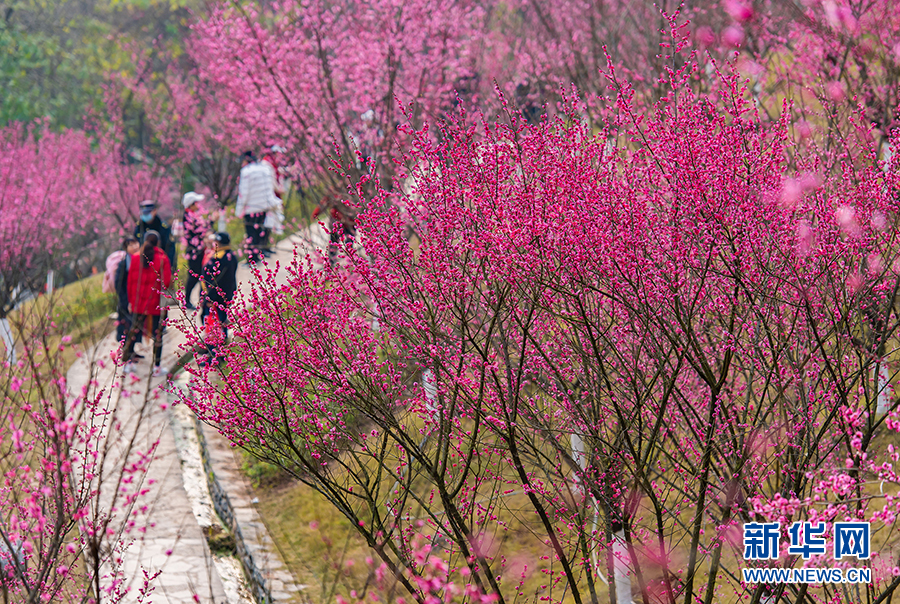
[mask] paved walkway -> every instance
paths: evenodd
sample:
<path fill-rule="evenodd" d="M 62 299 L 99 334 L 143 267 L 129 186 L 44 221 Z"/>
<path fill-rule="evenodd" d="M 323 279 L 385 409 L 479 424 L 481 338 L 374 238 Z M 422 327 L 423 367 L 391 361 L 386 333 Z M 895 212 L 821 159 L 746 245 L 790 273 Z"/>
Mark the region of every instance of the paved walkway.
<path fill-rule="evenodd" d="M 107 434 L 110 444 L 106 472 L 111 477 L 124 463 L 133 463 L 140 455 L 157 446 L 143 484 L 149 490 L 137 503 L 139 513 L 128 518 L 120 510 L 111 528 L 127 531 L 123 541 L 131 543 L 121 555 L 121 569 L 129 592 L 124 602 L 137 602 L 145 570 L 150 576 L 161 573 L 151 584 L 154 589 L 146 601 L 155 604 L 180 604 L 194 601 L 196 595 L 204 603 L 227 604 L 225 593 L 202 532 L 193 515 L 192 508 L 185 492 L 173 434 L 164 405 L 166 398 L 159 388 L 163 378 L 150 379 L 148 366 L 140 367 L 134 377 L 122 376 L 120 368 L 111 363 L 109 354 L 116 345 L 114 334 L 103 339 L 96 347 L 97 361 L 105 360 L 105 367 L 95 362 L 92 389 L 104 389 L 109 393 L 108 408 L 116 417 L 117 428 Z M 90 361 L 83 359 L 68 371 L 68 386 L 78 393 L 89 381 Z M 121 506 L 121 499 L 117 498 L 115 484 L 103 483 L 99 508 L 103 510 Z M 176 359 L 167 344 L 164 348 L 163 363 L 172 363 Z M 129 529 L 123 522 L 134 522 Z M 109 578 L 102 585 L 110 586 Z"/>
<path fill-rule="evenodd" d="M 144 483 L 149 492 L 140 499 L 139 506 L 147 506 L 127 520 L 131 525 L 127 533 L 131 543 L 121 556 L 124 576 L 131 579 L 126 603 L 137 602 L 145 571 L 151 575 L 161 572 L 153 582 L 154 590 L 144 601 L 150 604 L 181 604 L 195 601 L 218 604 L 227 604 L 227 599 L 210 553 L 185 491 L 173 434 L 166 410 L 167 398 L 160 388 L 164 378 L 150 378 L 150 350 L 143 350 L 145 357 L 134 376 L 125 376 L 110 360 L 110 355 L 117 345 L 113 334 L 103 339 L 96 347 L 71 367 L 67 377 L 70 393 L 106 391 L 107 408 L 117 428 L 106 434 L 109 443 L 107 472 L 137 459 L 137 452 L 147 452 L 156 442 L 156 450 Z M 294 236 L 281 242 L 268 263 L 272 270 L 277 262 L 284 266 L 290 263 L 295 252 L 302 257 L 309 250 L 324 246 L 328 237 L 317 224 L 306 237 Z M 186 338 L 174 327 L 169 327 L 164 339 L 162 365 L 172 367 Z M 100 501 L 101 509 L 122 505 L 114 494 L 118 490 L 107 488 Z M 238 273 L 239 286 L 244 290 L 256 278 L 246 266 L 240 266 Z M 173 309 L 169 316 L 173 325 L 180 325 L 186 318 L 180 309 Z M 274 275 L 276 282 L 285 279 L 286 271 L 282 270 Z M 128 527 L 120 517 L 115 528 Z"/>

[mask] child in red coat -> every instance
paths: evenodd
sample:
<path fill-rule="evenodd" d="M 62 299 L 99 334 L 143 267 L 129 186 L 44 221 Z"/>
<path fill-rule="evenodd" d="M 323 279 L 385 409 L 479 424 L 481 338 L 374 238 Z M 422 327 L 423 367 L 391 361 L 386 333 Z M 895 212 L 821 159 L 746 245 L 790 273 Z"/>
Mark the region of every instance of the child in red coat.
<path fill-rule="evenodd" d="M 161 293 L 171 285 L 171 265 L 165 252 L 159 248 L 160 236 L 154 230 L 146 231 L 140 253 L 133 255 L 128 275 L 128 294 L 129 306 L 133 316 L 133 327 L 132 334 L 127 340 L 124 356 L 126 373 L 134 370 L 132 359 L 135 340 L 137 333 L 142 332 L 148 335 L 147 324 L 151 323 L 154 342 L 154 376 L 164 375 L 168 371 L 160 367 L 162 348 L 162 332 L 160 323 L 161 307 Z"/>

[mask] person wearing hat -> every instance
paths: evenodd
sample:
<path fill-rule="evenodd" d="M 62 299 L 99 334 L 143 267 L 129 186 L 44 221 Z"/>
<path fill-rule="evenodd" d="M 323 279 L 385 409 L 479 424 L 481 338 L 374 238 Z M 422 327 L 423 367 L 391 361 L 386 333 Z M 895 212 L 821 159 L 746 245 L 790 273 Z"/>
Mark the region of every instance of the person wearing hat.
<path fill-rule="evenodd" d="M 191 302 L 191 296 L 194 289 L 200 282 L 200 278 L 203 268 L 203 258 L 205 249 L 204 240 L 210 229 L 210 222 L 203 213 L 200 202 L 206 197 L 202 194 L 191 191 L 184 194 L 182 202 L 184 208 L 183 225 L 183 237 L 182 241 L 184 252 L 184 256 L 188 264 L 188 271 L 185 286 L 185 305 L 188 310 L 194 310 L 195 306 Z"/>
<path fill-rule="evenodd" d="M 242 156 L 242 166 L 238 186 L 238 197 L 235 210 L 235 216 L 244 218 L 248 262 L 260 262 L 263 256 L 262 250 L 267 249 L 269 230 L 265 225 L 266 216 L 269 211 L 274 211 L 279 207 L 280 201 L 275 194 L 273 173 L 267 163 L 257 161 L 253 151 L 247 151 Z"/>
<path fill-rule="evenodd" d="M 171 238 L 171 227 L 158 216 L 158 210 L 157 203 L 153 200 L 144 200 L 139 204 L 140 211 L 140 215 L 137 223 L 134 229 L 134 235 L 143 246 L 144 234 L 151 230 L 157 232 L 160 238 L 159 246 L 165 253 L 169 260 L 170 266 L 174 266 L 175 247 L 174 242 Z"/>
<path fill-rule="evenodd" d="M 220 232 L 216 234 L 213 254 L 203 267 L 201 286 L 203 293 L 203 303 L 209 310 L 209 321 L 207 321 L 207 338 L 206 342 L 211 360 L 215 359 L 215 349 L 227 336 L 227 308 L 233 299 L 237 289 L 236 274 L 238 263 L 237 258 L 230 248 L 230 235 L 226 232 Z"/>

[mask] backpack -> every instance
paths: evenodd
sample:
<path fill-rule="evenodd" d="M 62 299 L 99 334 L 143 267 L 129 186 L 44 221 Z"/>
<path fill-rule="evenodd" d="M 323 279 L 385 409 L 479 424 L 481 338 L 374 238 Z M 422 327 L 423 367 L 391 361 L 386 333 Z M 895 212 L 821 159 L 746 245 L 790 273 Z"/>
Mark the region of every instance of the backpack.
<path fill-rule="evenodd" d="M 101 289 L 105 293 L 111 293 L 116 292 L 115 281 L 116 270 L 119 264 L 126 256 L 126 252 L 122 250 L 118 250 L 109 255 L 106 261 L 106 269 L 103 277 Z"/>

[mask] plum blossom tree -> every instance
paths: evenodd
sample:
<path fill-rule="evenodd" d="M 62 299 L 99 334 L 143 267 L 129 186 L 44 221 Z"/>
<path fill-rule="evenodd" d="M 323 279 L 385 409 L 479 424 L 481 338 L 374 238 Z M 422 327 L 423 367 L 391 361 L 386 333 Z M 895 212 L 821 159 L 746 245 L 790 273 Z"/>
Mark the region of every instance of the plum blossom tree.
<path fill-rule="evenodd" d="M 233 191 L 234 152 L 275 143 L 288 147 L 299 176 L 336 194 L 368 172 L 370 159 L 386 184 L 392 182 L 398 123 L 405 120 L 398 102 L 410 103 L 410 117 L 417 126 L 442 114 L 455 104 L 454 91 L 467 99 L 490 100 L 497 84 L 533 119 L 544 102 L 555 112 L 560 90 L 573 86 L 583 94 L 582 116 L 600 127 L 609 104 L 604 77 L 610 66 L 636 85 L 636 101 L 651 105 L 666 91 L 656 83 L 667 67 L 678 69 L 681 55 L 669 50 L 689 40 L 707 53 L 701 60 L 707 71 L 739 50 L 741 72 L 752 80 L 751 91 L 764 115 L 776 122 L 783 98 L 791 98 L 798 135 L 823 134 L 835 145 L 858 103 L 863 103 L 882 147 L 894 127 L 898 66 L 895 44 L 898 20 L 890 2 L 813 1 L 799 4 L 782 0 L 723 0 L 716 3 L 624 1 L 542 3 L 520 0 L 509 4 L 429 1 L 398 4 L 359 1 L 342 3 L 282 2 L 257 5 L 229 0 L 215 5 L 195 22 L 187 54 L 175 59 L 170 51 L 155 46 L 152 58 L 143 53 L 127 89 L 145 88 L 141 104 L 159 142 L 172 152 L 151 153 L 155 158 L 184 157 L 189 147 L 195 147 L 196 172 L 222 201 Z M 159 62 L 183 73 L 174 77 Z M 161 91 L 170 101 L 158 103 Z"/>
<path fill-rule="evenodd" d="M 238 154 L 231 147 L 226 125 L 232 121 L 221 109 L 214 92 L 197 77 L 196 69 L 183 55 L 180 62 L 169 53 L 158 47 L 144 52 L 141 63 L 168 61 L 168 69 L 147 70 L 139 76 L 119 78 L 120 85 L 130 93 L 132 103 L 140 107 L 155 141 L 154 155 L 165 159 L 171 168 L 188 165 L 194 178 L 208 190 L 220 209 L 236 199 L 238 178 L 241 166 Z"/>
<path fill-rule="evenodd" d="M 713 61 L 726 59 L 739 51 L 741 72 L 752 81 L 751 90 L 764 116 L 775 122 L 780 116 L 783 98 L 792 100 L 798 136 L 820 135 L 835 146 L 859 103 L 866 108 L 866 119 L 877 127 L 873 133 L 882 149 L 895 129 L 898 82 L 898 19 L 894 5 L 888 1 L 866 2 L 819 0 L 799 3 L 783 0 L 724 0 L 716 2 L 583 2 L 579 1 L 544 3 L 522 0 L 513 3 L 514 11 L 495 10 L 491 35 L 497 55 L 487 60 L 490 76 L 516 84 L 517 101 L 528 106 L 549 103 L 553 111 L 559 90 L 573 85 L 588 96 L 583 117 L 598 121 L 607 105 L 605 80 L 597 75 L 606 72 L 608 60 L 622 76 L 634 82 L 638 101 L 654 103 L 665 90 L 655 83 L 666 67 L 678 67 L 679 55 L 668 50 L 680 40 L 690 40 L 707 53 L 701 61 L 713 70 Z"/>
<path fill-rule="evenodd" d="M 664 52 L 672 41 L 673 33 L 680 39 L 690 35 L 689 19 L 700 14 L 718 14 L 716 3 L 664 2 L 607 0 L 599 2 L 576 0 L 553 3 L 542 3 L 530 0 L 517 0 L 510 5 L 515 11 L 498 11 L 492 38 L 498 53 L 507 60 L 505 64 L 497 64 L 489 73 L 501 82 L 515 84 L 515 99 L 520 106 L 534 108 L 555 100 L 559 90 L 573 86 L 583 94 L 586 101 L 585 118 L 600 119 L 607 82 L 598 74 L 605 72 L 610 59 L 622 74 L 641 88 L 652 102 L 661 92 L 656 83 L 666 64 L 676 55 Z"/>
<path fill-rule="evenodd" d="M 896 128 L 900 58 L 897 42 L 900 32 L 900 20 L 892 3 L 883 1 L 859 3 L 842 0 L 821 0 L 800 4 L 776 0 L 771 2 L 731 2 L 732 28 L 748 39 L 749 56 L 758 67 L 755 74 L 761 90 L 771 97 L 788 97 L 794 99 L 798 118 L 815 125 L 826 135 L 828 145 L 840 146 L 840 139 L 849 118 L 855 116 L 859 105 L 865 108 L 864 118 L 875 127 L 872 133 L 882 151 Z M 771 101 L 767 108 L 778 110 Z"/>
<path fill-rule="evenodd" d="M 470 602 L 481 604 L 491 604 L 497 600 L 493 595 L 481 593 L 470 584 L 460 585 L 457 580 L 466 576 L 466 572 L 455 573 L 448 566 L 444 559 L 434 554 L 430 545 L 413 542 L 411 555 L 417 566 L 416 582 L 427 604 Z M 387 570 L 386 565 L 382 564 L 370 572 L 370 578 L 366 585 L 372 584 L 372 588 L 353 593 L 349 601 L 339 594 L 336 598 L 337 604 L 349 604 L 354 601 L 359 604 L 373 603 L 383 601 L 399 601 L 403 598 L 393 599 L 393 593 L 397 585 L 394 578 Z M 374 567 L 374 560 L 368 559 L 369 566 Z"/>
<path fill-rule="evenodd" d="M 154 199 L 169 212 L 173 201 L 178 195 L 169 166 L 157 164 L 153 159 L 129 149 L 119 142 L 110 142 L 105 149 L 102 168 L 104 185 L 98 192 L 99 198 L 107 205 L 96 215 L 108 234 L 120 235 L 131 232 L 138 218 L 138 206 L 140 201 L 147 199 Z"/>
<path fill-rule="evenodd" d="M 186 160 L 197 146 L 196 123 L 193 106 L 184 107 L 165 102 L 171 87 L 180 84 L 166 80 L 166 71 L 156 64 L 169 53 L 159 46 L 161 40 L 156 40 L 154 46 L 143 52 L 132 49 L 132 59 L 135 63 L 135 74 L 122 73 L 112 74 L 107 88 L 104 109 L 91 124 L 93 133 L 101 141 L 108 181 L 102 194 L 112 210 L 110 214 L 119 230 L 130 233 L 137 219 L 139 201 L 152 198 L 169 212 L 171 203 L 181 196 L 176 184 Z M 125 117 L 133 112 L 140 116 L 140 135 L 136 141 Z M 181 92 L 179 86 L 173 94 Z"/>
<path fill-rule="evenodd" d="M 67 243 L 76 236 L 93 230 L 94 226 L 82 217 L 96 215 L 100 226 L 106 214 L 100 212 L 100 184 L 94 177 L 98 157 L 92 152 L 90 139 L 81 132 L 69 131 L 57 134 L 14 125 L 0 131 L 2 154 L 0 161 L 0 282 L 0 321 L 8 361 L 14 360 L 13 340 L 7 316 L 28 290 L 38 290 L 46 278 L 47 271 L 60 263 L 60 255 L 68 251 Z"/>
<path fill-rule="evenodd" d="M 126 574 L 122 553 L 139 535 L 139 521 L 146 509 L 142 496 L 147 493 L 146 473 L 156 445 L 138 437 L 153 401 L 148 399 L 137 413 L 132 410 L 133 402 L 121 397 L 118 384 L 106 389 L 98 385 L 103 362 L 82 350 L 77 353 L 88 370 L 83 383 L 73 384 L 66 379 L 71 352 L 78 350 L 65 333 L 68 326 L 57 324 L 53 319 L 56 297 L 46 304 L 31 305 L 15 312 L 16 331 L 22 335 L 21 359 L 0 371 L 0 471 L 4 476 L 0 497 L 0 602 L 44 603 L 53 602 L 86 604 L 123 601 L 130 588 L 146 596 L 152 589 L 152 573 L 137 578 L 138 586 L 131 586 L 135 578 Z"/>
<path fill-rule="evenodd" d="M 194 35 L 188 48 L 204 90 L 214 93 L 220 113 L 228 118 L 224 126 L 227 140 L 234 150 L 278 143 L 287 148 L 309 180 L 339 193 L 370 170 L 369 163 L 390 183 L 394 168 L 396 127 L 404 118 L 399 111 L 397 99 L 402 99 L 416 124 L 437 116 L 453 104 L 455 82 L 471 73 L 472 49 L 469 44 L 483 14 L 476 3 L 427 0 L 412 2 L 329 2 L 293 0 L 262 5 L 233 1 L 219 3 L 193 26 Z"/>
<path fill-rule="evenodd" d="M 236 339 L 226 346 L 227 371 L 198 371 L 188 404 L 229 438 L 317 490 L 354 525 L 397 582 L 418 602 L 430 601 L 411 545 L 422 538 L 475 588 L 501 602 L 533 597 L 545 601 L 631 601 L 633 590 L 643 602 L 793 601 L 814 602 L 886 601 L 900 583 L 892 573 L 899 555 L 890 530 L 898 502 L 872 488 L 873 480 L 896 489 L 895 452 L 884 452 L 897 426 L 897 402 L 883 392 L 896 373 L 898 173 L 880 164 L 863 111 L 853 118 L 840 150 L 795 142 L 788 107 L 775 122 L 760 114 L 743 79 L 732 68 L 708 76 L 694 54 L 684 53 L 656 84 L 663 92 L 651 112 L 640 112 L 634 91 L 611 71 L 614 106 L 598 132 L 581 119 L 585 103 L 570 98 L 560 117 L 530 126 L 510 107 L 505 121 L 477 123 L 464 115 L 440 126 L 438 141 L 427 128 L 404 127 L 410 142 L 397 175 L 403 186 L 381 186 L 373 198 L 356 186 L 345 202 L 360 208 L 361 250 L 343 249 L 343 263 L 317 271 L 313 257 L 295 258 L 287 286 L 262 281 L 232 313 Z M 884 546 L 872 559 L 873 582 L 852 595 L 840 586 L 742 584 L 741 523 L 777 518 L 785 529 L 793 521 L 867 520 Z M 422 238 L 414 249 L 402 234 L 410 222 Z M 775 566 L 799 564 L 784 546 Z M 714 94 L 697 93 L 696 80 L 705 78 Z M 804 564 L 828 566 L 834 562 L 820 555 Z M 521 555 L 533 548 L 544 553 L 536 560 Z"/>

